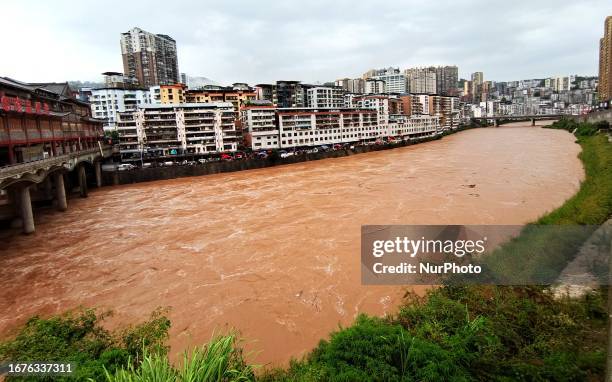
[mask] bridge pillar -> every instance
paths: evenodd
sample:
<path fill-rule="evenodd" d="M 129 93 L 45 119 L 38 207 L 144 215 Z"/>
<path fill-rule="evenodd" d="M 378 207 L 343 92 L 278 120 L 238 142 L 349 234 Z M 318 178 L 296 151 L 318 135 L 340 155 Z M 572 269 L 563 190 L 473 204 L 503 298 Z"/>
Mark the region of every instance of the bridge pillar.
<path fill-rule="evenodd" d="M 78 172 L 78 177 L 80 193 L 80 196 L 84 198 L 88 196 L 87 181 L 86 175 L 85 168 L 83 165 L 79 165 L 77 170 Z"/>
<path fill-rule="evenodd" d="M 57 171 L 54 175 L 54 181 L 56 190 L 57 206 L 58 211 L 65 211 L 67 208 L 66 190 L 65 189 L 63 173 Z"/>
<path fill-rule="evenodd" d="M 535 118 L 532 118 L 531 121 L 531 126 L 535 126 Z"/>
<path fill-rule="evenodd" d="M 35 232 L 34 219 L 32 209 L 30 194 L 30 190 L 29 186 L 25 186 L 18 189 L 19 197 L 19 201 L 20 213 L 22 220 L 22 229 L 24 234 L 29 234 Z"/>
<path fill-rule="evenodd" d="M 499 127 L 499 121 L 498 119 L 494 119 L 494 127 Z"/>
<path fill-rule="evenodd" d="M 102 182 L 101 165 L 100 161 L 96 161 L 94 164 L 96 180 L 96 184 L 98 188 L 101 187 L 102 187 Z"/>
<path fill-rule="evenodd" d="M 47 176 L 49 177 L 46 177 L 43 183 L 44 190 L 45 194 L 45 198 L 48 200 L 52 200 L 53 196 L 52 188 L 53 186 L 51 179 L 51 177 Z"/>

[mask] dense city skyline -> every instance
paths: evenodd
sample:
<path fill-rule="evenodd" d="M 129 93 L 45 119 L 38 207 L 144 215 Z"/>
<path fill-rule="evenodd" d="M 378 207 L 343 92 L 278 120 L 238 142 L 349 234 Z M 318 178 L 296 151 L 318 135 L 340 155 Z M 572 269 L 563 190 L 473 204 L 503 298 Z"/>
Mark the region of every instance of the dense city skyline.
<path fill-rule="evenodd" d="M 193 76 L 205 76 L 221 83 L 246 82 L 251 84 L 282 79 L 295 79 L 307 82 L 328 81 L 343 77 L 357 77 L 368 69 L 392 66 L 403 68 L 430 65 L 458 65 L 460 77 L 466 78 L 473 71 L 483 71 L 487 79 L 502 81 L 572 74 L 597 75 L 598 39 L 602 33 L 601 16 L 609 10 L 605 1 L 590 1 L 577 4 L 566 2 L 535 2 L 493 3 L 478 1 L 429 4 L 397 1 L 397 6 L 381 10 L 374 4 L 358 4 L 340 2 L 330 5 L 319 2 L 257 5 L 245 2 L 203 4 L 188 2 L 172 7 L 159 3 L 148 3 L 146 15 L 142 11 L 142 4 L 121 3 L 121 12 L 111 3 L 84 4 L 65 1 L 52 4 L 37 2 L 3 4 L 5 12 L 14 16 L 6 20 L 8 29 L 22 31 L 21 38 L 6 39 L 7 51 L 15 52 L 0 64 L 0 74 L 29 81 L 100 80 L 103 71 L 122 71 L 119 35 L 135 26 L 157 33 L 167 34 L 177 41 L 179 70 Z"/>

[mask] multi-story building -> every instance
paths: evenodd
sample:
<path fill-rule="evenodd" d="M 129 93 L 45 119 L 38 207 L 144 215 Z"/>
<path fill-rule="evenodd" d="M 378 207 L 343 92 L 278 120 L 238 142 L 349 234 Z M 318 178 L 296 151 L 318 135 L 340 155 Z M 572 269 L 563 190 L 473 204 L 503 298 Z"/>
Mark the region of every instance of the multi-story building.
<path fill-rule="evenodd" d="M 605 18 L 604 34 L 600 41 L 599 68 L 598 97 L 600 101 L 607 101 L 612 99 L 612 15 Z"/>
<path fill-rule="evenodd" d="M 132 112 L 136 111 L 138 107 L 152 102 L 149 90 L 143 89 L 107 88 L 100 88 L 98 89 L 92 89 L 89 101 L 91 105 L 92 115 L 96 118 L 104 120 L 104 130 L 115 130 L 117 126 L 117 113 L 124 112 Z"/>
<path fill-rule="evenodd" d="M 257 100 L 267 100 L 271 102 L 273 102 L 274 98 L 274 87 L 276 87 L 272 84 L 258 84 L 253 88 L 255 89 L 256 97 Z"/>
<path fill-rule="evenodd" d="M 234 84 L 234 86 L 221 88 L 214 90 L 188 90 L 185 95 L 186 102 L 191 103 L 227 102 L 231 103 L 236 111 L 237 112 L 245 105 L 257 98 L 257 94 L 255 90 L 249 87 L 245 87 L 240 84 Z"/>
<path fill-rule="evenodd" d="M 436 89 L 435 93 L 440 95 L 453 96 L 457 96 L 456 92 L 458 81 L 458 66 L 438 66 L 436 67 L 429 67 L 430 71 L 435 71 L 436 75 Z"/>
<path fill-rule="evenodd" d="M 392 93 L 403 94 L 407 93 L 407 85 L 406 76 L 400 72 L 399 68 L 393 68 L 391 67 L 371 77 L 372 79 L 384 81 L 385 85 L 385 93 Z"/>
<path fill-rule="evenodd" d="M 437 91 L 437 86 L 436 82 L 437 80 L 435 68 L 411 68 L 405 70 L 405 74 L 407 79 L 408 85 L 408 90 L 410 93 L 427 94 L 435 94 Z"/>
<path fill-rule="evenodd" d="M 364 81 L 364 93 L 367 94 L 382 94 L 386 92 L 386 88 L 385 83 L 383 80 L 373 78 L 369 78 Z"/>
<path fill-rule="evenodd" d="M 416 94 L 411 96 L 412 115 L 430 115 L 430 105 L 431 107 L 430 98 L 431 96 L 427 94 Z"/>
<path fill-rule="evenodd" d="M 273 103 L 280 108 L 303 107 L 306 105 L 305 100 L 305 93 L 303 85 L 298 81 L 277 81 L 273 89 Z"/>
<path fill-rule="evenodd" d="M 104 87 L 109 88 L 132 88 L 137 87 L 138 82 L 137 82 L 136 78 L 126 76 L 122 73 L 116 72 L 105 72 L 101 74 L 104 76 Z"/>
<path fill-rule="evenodd" d="M 400 99 L 396 96 L 376 95 L 365 95 L 363 96 L 355 97 L 352 102 L 354 107 L 369 109 L 373 109 L 377 111 L 378 123 L 381 126 L 388 124 L 390 115 L 402 113 L 402 104 Z"/>
<path fill-rule="evenodd" d="M 434 136 L 441 132 L 438 116 L 418 115 L 408 116 L 401 114 L 398 115 L 392 115 L 388 124 L 386 125 L 385 136 L 403 140 L 415 139 Z"/>
<path fill-rule="evenodd" d="M 482 88 L 484 81 L 484 76 L 483 72 L 475 72 L 471 74 L 471 82 L 470 80 L 471 89 L 470 93 L 474 101 L 479 103 L 482 98 Z"/>
<path fill-rule="evenodd" d="M 307 106 L 311 108 L 340 108 L 344 106 L 344 91 L 342 87 L 336 86 L 332 87 L 318 86 L 307 89 L 307 98 L 308 102 Z"/>
<path fill-rule="evenodd" d="M 186 103 L 182 104 L 159 104 L 143 105 L 135 113 L 119 113 L 118 130 L 122 160 L 129 161 L 137 161 L 143 158 L 173 157 L 187 155 L 204 155 L 237 150 L 239 139 L 236 129 L 234 108 L 231 103 Z"/>
<path fill-rule="evenodd" d="M 72 97 L 72 91 L 67 83 L 26 83 L 0 76 L 0 166 L 10 165 L 43 159 L 86 149 L 98 147 L 97 143 L 103 133 L 101 120 L 92 118 L 91 108 L 89 104 Z"/>
<path fill-rule="evenodd" d="M 412 93 L 420 93 L 446 95 L 457 95 L 458 75 L 458 66 L 432 66 L 423 68 L 409 68 L 404 71 L 408 82 L 408 90 Z"/>
<path fill-rule="evenodd" d="M 547 81 L 545 79 L 545 87 L 550 87 L 553 91 L 560 92 L 570 91 L 571 87 L 571 80 L 570 76 L 557 76 L 559 77 L 555 77 L 548 79 L 548 84 L 547 86 Z"/>
<path fill-rule="evenodd" d="M 457 128 L 459 124 L 459 102 L 457 97 L 433 95 L 429 97 L 429 115 L 435 116 L 439 117 L 440 126 L 443 131 L 446 131 Z"/>
<path fill-rule="evenodd" d="M 352 79 L 346 78 L 342 79 L 336 80 L 335 85 L 340 87 L 346 91 L 350 93 L 361 94 L 365 93 L 365 80 L 361 78 Z"/>
<path fill-rule="evenodd" d="M 180 76 L 178 68 L 178 64 L 176 44 L 175 40 L 166 35 L 149 33 L 139 28 L 134 28 L 129 31 L 121 34 L 121 48 L 125 76 L 136 78 L 140 87 L 147 87 L 159 85 L 168 85 L 180 82 Z"/>
<path fill-rule="evenodd" d="M 339 79 L 335 81 L 335 86 L 340 87 L 345 90 L 348 91 L 348 88 L 350 79 L 348 78 L 342 78 L 344 79 Z"/>
<path fill-rule="evenodd" d="M 274 149 L 279 147 L 279 132 L 276 120 L 276 108 L 268 101 L 255 101 L 248 105 L 240 108 L 240 121 L 246 146 L 254 150 L 261 150 Z"/>
<path fill-rule="evenodd" d="M 152 97 L 152 102 L 160 104 L 179 104 L 187 102 L 185 95 L 187 89 L 186 85 L 179 83 L 171 85 L 162 85 L 154 86 L 150 88 L 150 92 Z"/>
<path fill-rule="evenodd" d="M 374 140 L 383 136 L 384 128 L 378 124 L 377 112 L 373 109 L 351 108 L 323 109 L 301 108 L 278 108 L 277 113 L 277 120 L 280 136 L 280 148 L 288 148 L 337 144 Z"/>

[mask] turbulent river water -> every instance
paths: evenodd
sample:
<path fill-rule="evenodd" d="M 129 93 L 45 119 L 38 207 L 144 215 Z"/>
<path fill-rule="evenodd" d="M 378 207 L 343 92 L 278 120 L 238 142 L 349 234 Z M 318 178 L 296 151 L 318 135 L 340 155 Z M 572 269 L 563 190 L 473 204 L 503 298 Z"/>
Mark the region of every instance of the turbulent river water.
<path fill-rule="evenodd" d="M 577 156 L 580 148 L 569 133 L 514 124 L 498 128 L 469 130 L 427 143 L 391 150 L 249 171 L 94 189 L 86 199 L 70 199 L 68 212 L 36 211 L 36 234 L 27 237 L 6 231 L 0 235 L 0 338 L 6 338 L 34 314 L 48 315 L 81 306 L 111 309 L 114 313 L 108 324 L 112 327 L 142 321 L 157 307 L 169 307 L 172 324 L 170 344 L 174 355 L 189 347 L 207 342 L 213 333 L 236 327 L 244 338 L 247 350 L 252 350 L 251 361 L 261 364 L 282 364 L 309 351 L 339 325 L 348 325 L 359 312 L 381 315 L 398 307 L 406 288 L 395 286 L 365 287 L 360 284 L 360 225 L 365 224 L 518 224 L 527 222 L 558 206 L 575 193 L 585 173 Z"/>

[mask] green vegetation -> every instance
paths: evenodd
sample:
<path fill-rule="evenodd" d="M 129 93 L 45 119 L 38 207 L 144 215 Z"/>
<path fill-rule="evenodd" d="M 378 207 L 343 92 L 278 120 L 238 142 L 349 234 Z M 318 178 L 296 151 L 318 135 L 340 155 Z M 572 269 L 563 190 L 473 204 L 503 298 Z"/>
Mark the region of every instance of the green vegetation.
<path fill-rule="evenodd" d="M 465 287 L 447 287 L 431 290 L 425 298 L 410 296 L 397 315 L 383 319 L 360 316 L 352 326 L 332 334 L 329 341 L 323 341 L 305 360 L 292 362 L 288 370 L 273 370 L 260 377 L 263 381 L 565 381 L 598 380 L 603 376 L 605 361 L 605 332 L 606 314 L 603 294 L 598 293 L 579 300 L 555 300 L 540 287 L 524 287 L 469 286 Z"/>
<path fill-rule="evenodd" d="M 252 366 L 246 364 L 234 334 L 216 337 L 207 345 L 184 355 L 178 367 L 169 363 L 165 342 L 170 323 L 159 310 L 146 323 L 117 332 L 109 332 L 101 327 L 100 321 L 105 316 L 88 311 L 43 319 L 36 317 L 30 320 L 15 339 L 0 345 L 0 360 L 72 361 L 77 364 L 77 379 L 114 382 L 133 381 L 291 381 L 594 381 L 604 379 L 606 336 L 606 290 L 601 290 L 579 299 L 555 299 L 545 287 L 481 286 L 446 286 L 430 290 L 424 298 L 409 294 L 397 314 L 384 318 L 359 316 L 353 325 L 333 333 L 302 360 L 294 360 L 287 369 L 268 370 L 256 377 Z M 547 225 L 588 225 L 601 224 L 612 215 L 612 145 L 597 131 L 608 127 L 563 120 L 550 127 L 574 132 L 583 150 L 580 156 L 585 166 L 586 177 L 579 192 L 558 209 L 539 219 L 537 223 Z M 507 262 L 515 273 L 527 272 L 535 266 L 549 268 L 554 276 L 575 254 L 575 248 L 557 238 L 552 239 L 527 228 L 520 237 L 495 252 L 487 262 L 489 267 L 506 260 L 510 250 L 522 257 Z M 558 256 L 539 255 L 531 249 L 552 248 Z"/>
<path fill-rule="evenodd" d="M 585 169 L 586 177 L 578 193 L 559 208 L 538 220 L 536 224 L 601 224 L 612 215 L 612 146 L 605 135 L 597 135 L 597 131 L 610 129 L 608 122 L 604 121 L 593 124 L 584 122 L 578 123 L 573 120 L 563 119 L 552 124 L 549 128 L 562 129 L 574 132 L 577 138 L 577 142 L 582 146 L 582 152 L 579 156 L 583 163 Z"/>
<path fill-rule="evenodd" d="M 225 381 L 230 382 L 250 381 L 254 380 L 253 367 L 246 365 L 243 359 L 242 352 L 236 345 L 236 337 L 233 333 L 226 336 L 215 337 L 210 343 L 200 348 L 194 349 L 191 354 L 185 353 L 180 367 L 176 369 L 172 367 L 165 354 L 155 353 L 151 354 L 145 353 L 143 361 L 137 366 L 130 362 L 126 368 L 122 368 L 113 372 L 106 372 L 107 382 L 147 382 L 151 381 L 186 382 L 202 382 Z"/>
<path fill-rule="evenodd" d="M 165 342 L 168 337 L 170 323 L 161 310 L 156 310 L 146 322 L 114 333 L 103 328 L 101 324 L 108 313 L 96 314 L 95 310 L 80 310 L 44 319 L 35 316 L 29 320 L 13 340 L 0 344 L 0 361 L 73 362 L 77 367 L 72 378 L 9 377 L 7 381 L 18 380 L 30 381 L 61 380 L 86 380 L 90 378 L 97 381 L 104 379 L 105 369 L 113 372 L 118 368 L 140 363 L 143 358 L 143 351 L 152 354 L 166 354 Z"/>
<path fill-rule="evenodd" d="M 582 149 L 580 157 L 584 166 L 586 176 L 577 194 L 565 202 L 561 207 L 542 217 L 532 226 L 525 227 L 520 236 L 510 241 L 483 259 L 482 265 L 488 268 L 492 273 L 500 276 L 497 283 L 513 284 L 512 280 L 541 280 L 551 283 L 574 256 L 582 243 L 596 227 L 606 221 L 612 214 L 612 146 L 605 135 L 597 134 L 598 129 L 607 129 L 607 123 L 592 124 L 588 123 L 578 123 L 572 120 L 564 119 L 552 124 L 549 128 L 562 129 L 574 132 Z M 586 227 L 579 230 L 571 227 L 546 230 L 538 229 L 537 225 L 577 225 Z"/>

